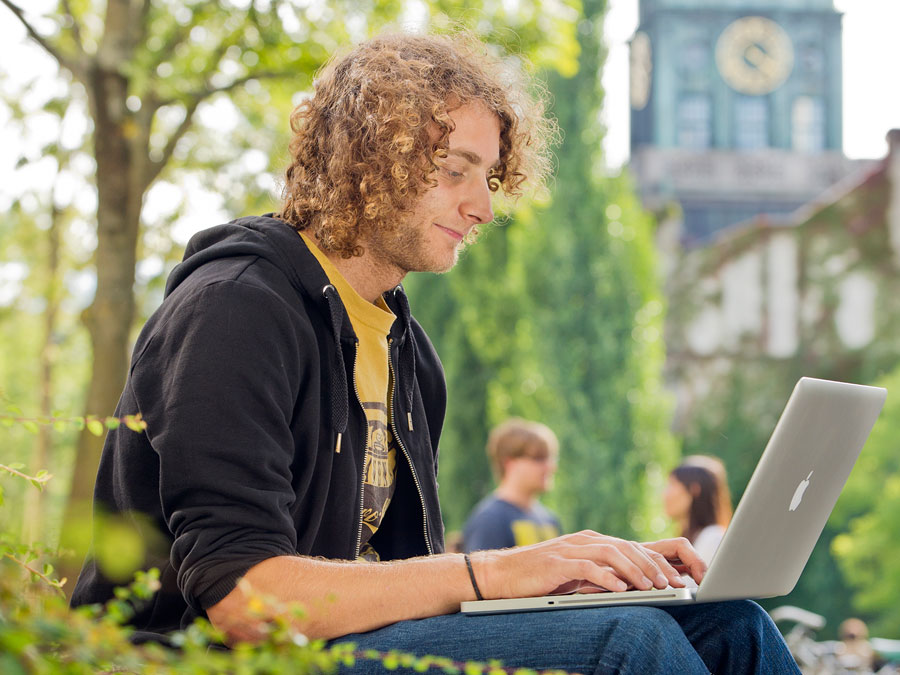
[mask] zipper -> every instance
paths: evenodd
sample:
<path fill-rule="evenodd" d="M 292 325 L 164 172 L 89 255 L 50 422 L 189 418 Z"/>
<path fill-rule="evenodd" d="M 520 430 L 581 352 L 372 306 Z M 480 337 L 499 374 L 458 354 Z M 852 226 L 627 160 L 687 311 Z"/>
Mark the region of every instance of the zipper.
<path fill-rule="evenodd" d="M 357 337 L 354 344 L 353 381 L 354 392 L 365 422 L 365 442 L 363 448 L 363 470 L 360 479 L 359 522 L 355 547 L 354 560 L 358 559 L 360 554 L 363 523 L 363 517 L 365 482 L 365 468 L 366 464 L 365 459 L 368 451 L 369 433 L 369 428 L 368 419 L 365 412 L 358 389 L 357 376 L 358 348 L 359 341 Z"/>
<path fill-rule="evenodd" d="M 393 338 L 389 338 L 389 364 L 392 377 L 392 390 L 388 399 L 389 411 L 389 416 L 392 432 L 409 465 L 420 500 L 422 506 L 423 524 L 423 533 L 427 551 L 429 555 L 433 555 L 433 551 L 428 534 L 427 513 L 423 493 L 410 455 L 403 443 L 398 431 L 395 417 L 393 413 L 393 403 L 398 385 L 392 357 L 392 350 Z M 408 418 L 411 418 L 411 410 L 408 414 Z"/>

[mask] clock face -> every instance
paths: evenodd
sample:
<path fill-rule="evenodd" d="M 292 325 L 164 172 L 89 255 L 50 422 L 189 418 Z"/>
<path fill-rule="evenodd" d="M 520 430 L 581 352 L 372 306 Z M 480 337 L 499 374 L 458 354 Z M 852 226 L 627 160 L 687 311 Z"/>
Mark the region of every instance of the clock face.
<path fill-rule="evenodd" d="M 723 78 L 732 88 L 742 93 L 752 95 L 763 95 L 775 90 L 785 81 L 792 71 L 794 59 L 791 41 L 788 35 L 777 23 L 764 17 L 750 16 L 736 20 L 725 28 L 717 41 L 716 50 L 716 64 Z"/>

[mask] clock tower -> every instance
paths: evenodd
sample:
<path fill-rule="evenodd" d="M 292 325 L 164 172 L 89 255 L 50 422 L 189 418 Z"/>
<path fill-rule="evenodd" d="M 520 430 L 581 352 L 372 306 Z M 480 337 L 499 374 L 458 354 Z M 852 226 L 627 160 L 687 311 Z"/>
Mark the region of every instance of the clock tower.
<path fill-rule="evenodd" d="M 842 155 L 841 15 L 834 9 L 832 0 L 640 0 L 640 22 L 630 44 L 631 165 L 647 207 L 660 209 L 673 202 L 680 204 L 676 239 L 684 246 L 701 245 L 726 228 L 761 213 L 777 216 L 792 212 L 853 171 L 855 164 Z"/>

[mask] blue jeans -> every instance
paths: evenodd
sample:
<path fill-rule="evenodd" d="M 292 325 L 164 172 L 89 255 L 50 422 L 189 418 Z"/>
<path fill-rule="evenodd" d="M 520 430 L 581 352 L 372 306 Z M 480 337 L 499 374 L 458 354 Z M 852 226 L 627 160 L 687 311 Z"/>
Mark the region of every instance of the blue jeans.
<path fill-rule="evenodd" d="M 564 610 L 476 616 L 454 614 L 398 623 L 366 633 L 349 635 L 335 640 L 330 644 L 353 642 L 357 651 L 374 650 L 446 657 L 456 662 L 499 660 L 505 668 L 556 669 L 585 674 L 630 673 L 645 675 L 649 673 L 715 673 L 719 675 L 745 673 L 800 673 L 774 623 L 759 606 L 751 600 L 658 608 L 639 606 Z M 379 660 L 359 658 L 353 667 L 341 667 L 341 673 L 382 674 L 389 672 Z"/>

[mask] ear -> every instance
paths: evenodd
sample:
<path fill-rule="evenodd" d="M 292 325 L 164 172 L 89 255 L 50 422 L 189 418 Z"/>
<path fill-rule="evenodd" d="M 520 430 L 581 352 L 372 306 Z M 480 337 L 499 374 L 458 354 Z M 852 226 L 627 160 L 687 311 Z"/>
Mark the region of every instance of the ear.
<path fill-rule="evenodd" d="M 699 498 L 701 491 L 701 487 L 699 483 L 692 483 L 689 487 L 689 492 L 694 499 Z"/>

